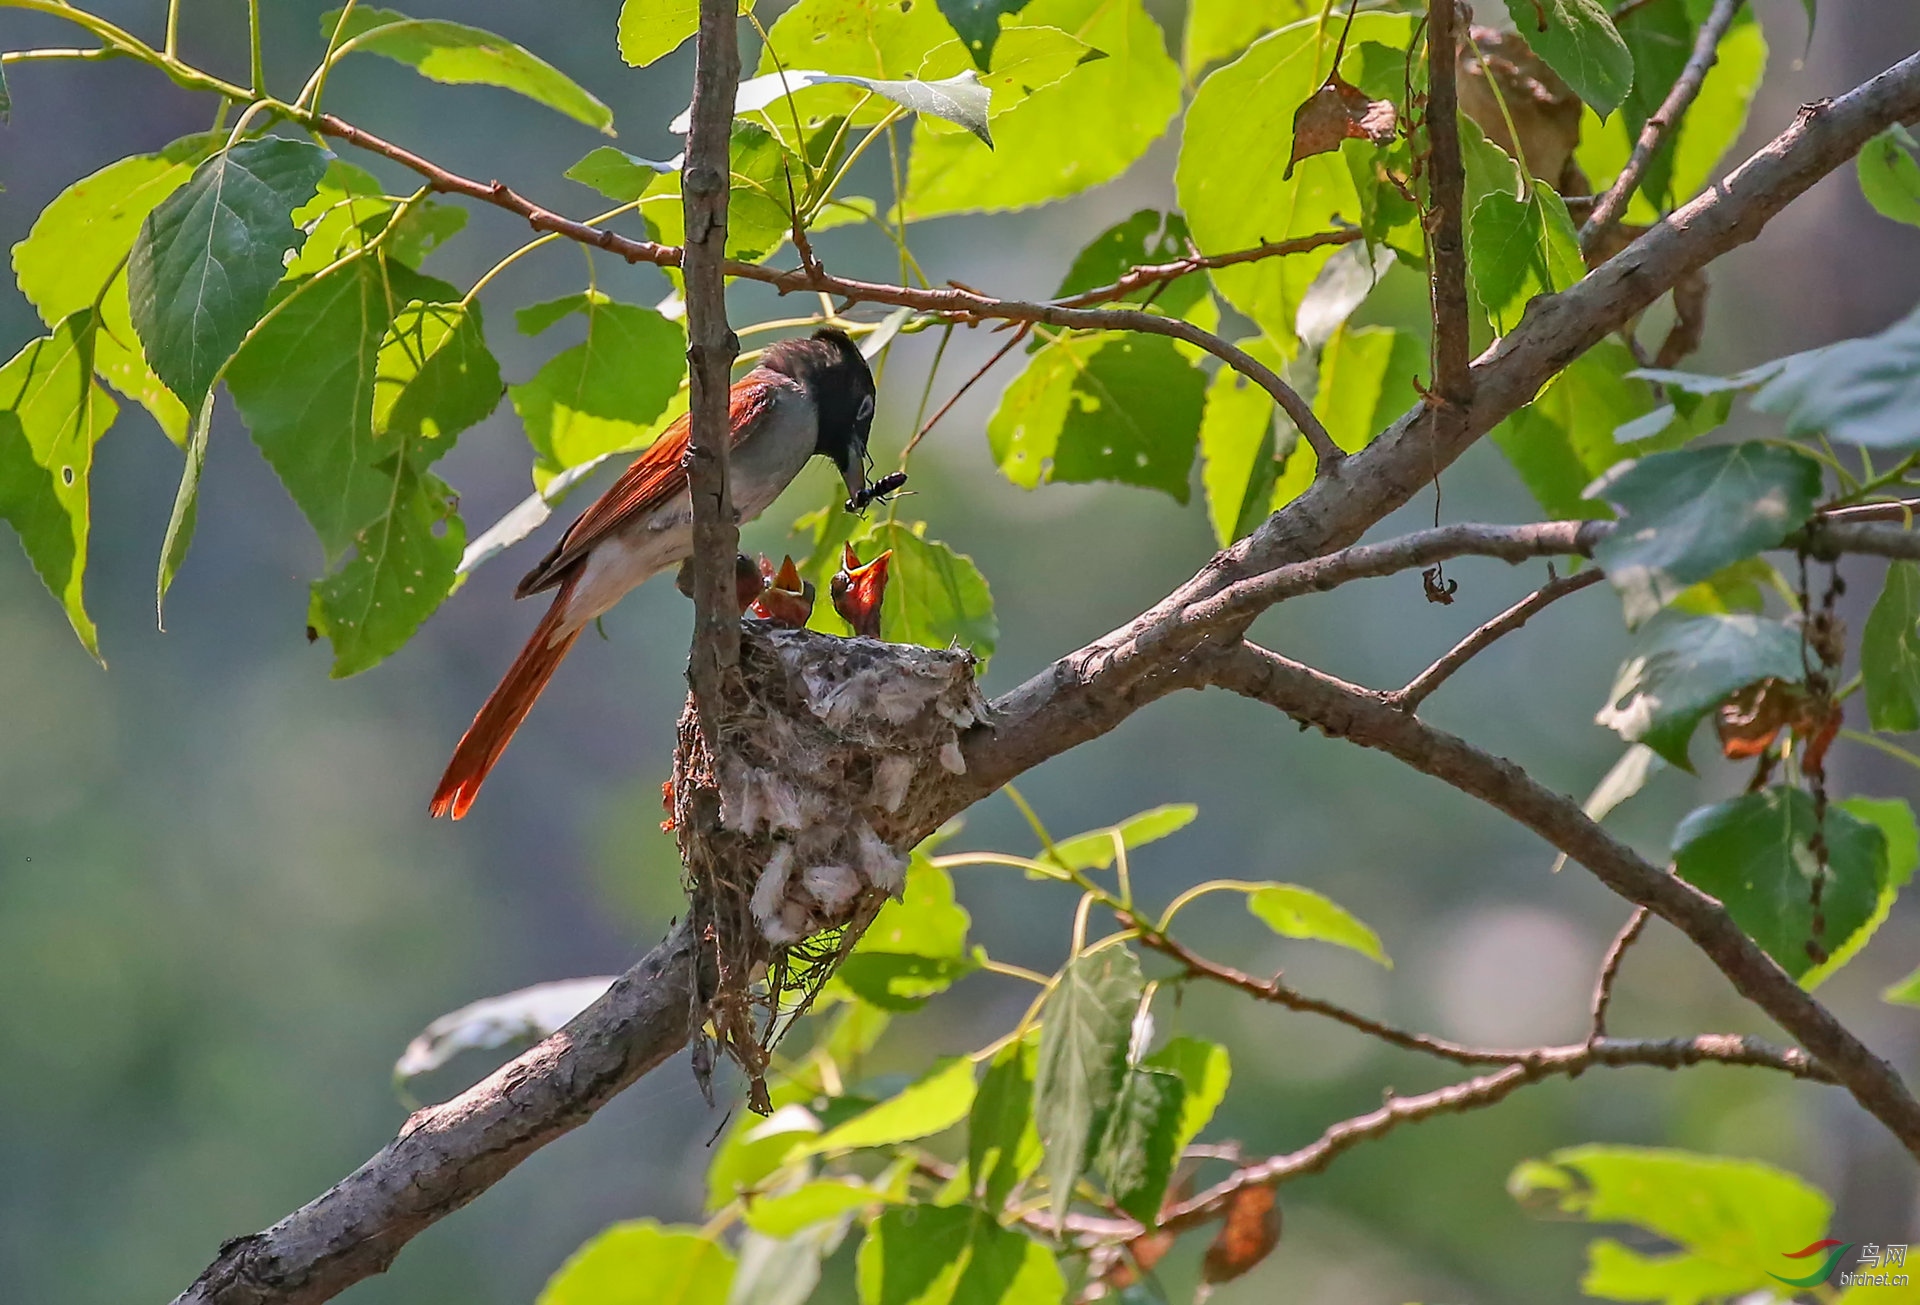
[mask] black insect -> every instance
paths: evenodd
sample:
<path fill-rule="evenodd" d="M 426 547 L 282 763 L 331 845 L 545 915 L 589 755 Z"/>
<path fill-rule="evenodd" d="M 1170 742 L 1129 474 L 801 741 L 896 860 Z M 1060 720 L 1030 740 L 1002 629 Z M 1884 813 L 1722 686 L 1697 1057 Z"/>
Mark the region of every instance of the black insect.
<path fill-rule="evenodd" d="M 862 514 L 871 506 L 884 503 L 902 489 L 909 479 L 906 472 L 894 472 L 882 477 L 859 491 L 845 502 L 846 509 L 851 513 Z"/>

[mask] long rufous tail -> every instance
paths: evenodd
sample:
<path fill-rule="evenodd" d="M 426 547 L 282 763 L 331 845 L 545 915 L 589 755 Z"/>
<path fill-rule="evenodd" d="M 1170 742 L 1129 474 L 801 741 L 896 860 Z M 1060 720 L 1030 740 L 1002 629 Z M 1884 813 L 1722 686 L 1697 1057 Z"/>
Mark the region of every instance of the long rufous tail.
<path fill-rule="evenodd" d="M 460 741 L 432 799 L 429 811 L 434 818 L 448 813 L 456 821 L 467 813 L 484 781 L 553 674 L 579 635 L 578 629 L 556 637 L 575 585 L 570 581 L 561 587 L 554 601 L 496 690 L 491 694 Z"/>

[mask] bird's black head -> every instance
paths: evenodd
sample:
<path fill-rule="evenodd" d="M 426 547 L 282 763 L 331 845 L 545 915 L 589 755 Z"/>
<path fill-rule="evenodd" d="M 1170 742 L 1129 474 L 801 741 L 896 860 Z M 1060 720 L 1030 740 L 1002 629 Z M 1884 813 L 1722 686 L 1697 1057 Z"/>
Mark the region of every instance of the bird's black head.
<path fill-rule="evenodd" d="M 828 457 L 841 471 L 850 495 L 858 495 L 865 485 L 868 437 L 875 407 L 876 387 L 871 371 L 855 343 L 842 331 L 826 328 L 808 338 L 784 340 L 768 348 L 759 366 L 784 374 L 801 384 L 815 404 L 818 416 L 816 453 Z"/>

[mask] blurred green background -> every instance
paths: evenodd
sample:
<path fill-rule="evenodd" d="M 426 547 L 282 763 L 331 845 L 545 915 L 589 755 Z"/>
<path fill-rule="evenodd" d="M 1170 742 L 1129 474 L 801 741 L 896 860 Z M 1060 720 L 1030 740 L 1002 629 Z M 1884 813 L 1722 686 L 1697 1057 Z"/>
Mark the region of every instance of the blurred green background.
<path fill-rule="evenodd" d="M 538 614 L 508 593 L 541 541 L 481 571 L 401 654 L 362 678 L 330 683 L 325 649 L 305 642 L 305 591 L 321 560 L 308 530 L 228 409 L 217 418 L 195 548 L 156 632 L 151 580 L 180 456 L 135 407 L 97 452 L 90 598 L 111 671 L 91 665 L 13 545 L 0 546 L 0 1298 L 90 1305 L 170 1298 L 227 1238 L 271 1223 L 367 1157 L 406 1116 L 387 1074 L 405 1040 L 442 1010 L 534 981 L 621 970 L 658 938 L 680 902 L 671 842 L 656 830 L 689 629 L 687 603 L 662 582 L 628 600 L 576 651 L 464 823 L 429 823 L 425 802 L 448 750 Z M 1379 930 L 1397 968 L 1272 937 L 1230 902 L 1193 910 L 1184 934 L 1211 955 L 1408 1024 L 1469 1040 L 1515 1044 L 1581 1037 L 1594 964 L 1627 911 L 1577 868 L 1553 877 L 1546 847 L 1448 788 L 1223 695 L 1170 698 L 1022 782 L 1057 834 L 1110 822 L 1165 800 L 1200 804 L 1195 826 L 1138 854 L 1135 885 L 1152 901 L 1217 875 L 1293 880 L 1328 892 Z M 1829 1190 L 1844 1240 L 1920 1241 L 1913 1166 L 1841 1093 L 1746 1071 L 1709 1067 L 1683 1074 L 1621 1069 L 1529 1089 L 1495 1110 L 1405 1129 L 1284 1190 L 1286 1238 L 1271 1260 L 1216 1301 L 1572 1301 L 1588 1230 L 1535 1221 L 1503 1193 L 1513 1163 L 1582 1140 L 1668 1144 L 1769 1159 Z M 1213 547 L 1202 509 L 1133 488 L 1011 488 L 992 467 L 981 430 L 1011 363 L 954 410 L 917 460 L 909 513 L 980 564 L 994 588 L 1003 638 L 986 683 L 999 692 L 1143 608 L 1203 563 Z M 347 1294 L 357 1305 L 525 1302 L 574 1245 L 620 1217 L 697 1218 L 708 1141 L 740 1093 L 705 1107 L 683 1059 L 669 1064 L 405 1251 L 392 1272 Z M 1706 369 L 1880 329 L 1920 296 L 1920 235 L 1874 217 L 1843 170 L 1716 269 Z M 1582 795 L 1617 756 L 1619 742 L 1591 722 L 1626 642 L 1613 602 L 1599 591 L 1561 605 L 1446 686 L 1430 716 Z M 1160 1022 L 1230 1043 L 1235 1084 L 1210 1133 L 1261 1153 L 1303 1145 L 1334 1119 L 1443 1081 L 1433 1066 L 1312 1020 L 1195 989 Z M 204 127 L 213 107 L 128 64 L 16 67 L 11 125 L 0 129 L 0 240 L 10 246 L 63 186 L 107 163 Z M 453 167 L 580 214 L 599 202 L 558 174 L 601 138 L 501 91 L 432 85 L 394 64 L 346 63 L 329 84 L 329 108 Z M 1262 641 L 1360 683 L 1393 686 L 1544 575 L 1490 563 L 1458 564 L 1459 602 L 1430 606 L 1411 575 L 1285 605 L 1255 630 Z M 1172 135 L 1119 182 L 1035 213 L 928 223 L 914 242 L 930 273 L 1013 295 L 1046 291 L 1089 236 L 1139 207 L 1171 205 Z M 520 39 L 612 104 L 628 151 L 666 158 L 691 74 L 690 50 L 636 73 L 614 51 L 615 0 L 545 6 L 440 0 L 415 12 L 470 21 Z M 1843 91 L 1920 44 L 1920 9 L 1907 0 L 1826 4 L 1810 45 L 1799 0 L 1756 0 L 1774 53 L 1741 151 L 1783 127 L 1800 102 Z M 1620 1034 L 1770 1030 L 1663 924 L 1630 958 L 1612 1024 Z M 1920 1069 L 1920 1015 L 1878 1003 L 1878 990 L 1920 962 L 1920 908 L 1909 902 L 1825 995 L 1848 1022 L 1903 1070 Z M 960 871 L 977 938 L 1006 959 L 1051 969 L 1063 952 L 1072 899 L 999 871 Z M 873 1067 L 901 1070 L 1003 1032 L 1029 994 L 983 975 L 893 1028 Z M 477 530 L 526 494 L 528 449 L 507 404 L 441 465 Z M 516 337 L 504 311 L 584 284 L 582 251 L 562 244 L 518 264 L 488 291 L 492 345 L 515 380 L 567 341 Z M 1536 511 L 1494 450 L 1481 448 L 1445 476 L 1447 519 L 1527 520 Z M 1619 828 L 1656 857 L 1680 812 L 1738 785 L 1730 770 L 1668 776 L 1619 814 Z M 269 83 L 291 88 L 320 56 L 319 0 L 266 4 Z M 241 0 L 189 0 L 182 53 L 219 71 L 245 68 Z M 935 336 L 893 350 L 874 438 L 883 464 L 906 438 Z M 504 213 L 481 210 L 428 270 L 465 284 L 528 233 Z M 1842 743 L 1837 786 L 1866 794 L 1913 794 L 1916 776 Z M 1012 805 L 996 797 L 971 814 L 957 846 L 1032 849 Z M 789 521 L 829 492 L 819 467 L 748 538 L 777 556 Z M 600 255 L 593 273 L 614 296 L 651 304 L 666 290 L 660 275 Z M 884 248 L 850 229 L 820 238 L 839 271 L 888 272 Z M 72 28 L 5 10 L 0 45 L 72 44 Z M 39 329 L 9 278 L 0 290 L 0 342 L 9 354 Z M 944 394 L 998 342 L 962 331 L 943 371 Z M 162 4 L 100 5 L 139 33 L 158 35 Z M 1876 563 L 1849 564 L 1855 626 L 1878 587 Z M 446 1096 L 487 1068 L 470 1057 L 419 1087 Z M 739 291 L 735 319 L 775 315 L 771 296 Z M 1424 494 L 1381 531 L 1425 524 L 1434 506 Z M 1178 3 L 1155 9 L 1177 35 Z"/>

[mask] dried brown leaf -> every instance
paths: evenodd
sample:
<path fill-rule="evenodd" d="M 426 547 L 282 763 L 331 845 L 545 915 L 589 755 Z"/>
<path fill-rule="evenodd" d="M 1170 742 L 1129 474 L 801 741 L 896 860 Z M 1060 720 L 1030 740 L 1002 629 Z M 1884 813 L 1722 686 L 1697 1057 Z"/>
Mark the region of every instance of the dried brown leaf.
<path fill-rule="evenodd" d="M 1281 1210 L 1272 1187 L 1259 1185 L 1240 1188 L 1230 1198 L 1221 1230 L 1205 1254 L 1202 1267 L 1203 1281 L 1210 1284 L 1230 1281 L 1245 1274 L 1268 1256 L 1280 1241 L 1282 1224 Z"/>
<path fill-rule="evenodd" d="M 1345 139 L 1366 139 L 1383 146 L 1393 143 L 1397 128 L 1397 109 L 1391 100 L 1370 100 L 1363 91 L 1342 79 L 1336 71 L 1295 113 L 1292 153 L 1282 179 L 1290 179 L 1299 160 L 1336 150 Z"/>
<path fill-rule="evenodd" d="M 1580 138 L 1582 102 L 1559 76 L 1529 48 L 1519 34 L 1475 26 L 1459 51 L 1457 84 L 1460 109 L 1480 127 L 1490 141 L 1518 158 L 1523 153 L 1528 170 L 1563 194 L 1585 194 L 1586 184 L 1572 158 Z M 1510 114 L 1519 137 L 1518 151 L 1507 123 Z"/>

